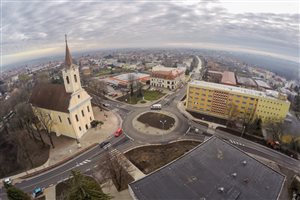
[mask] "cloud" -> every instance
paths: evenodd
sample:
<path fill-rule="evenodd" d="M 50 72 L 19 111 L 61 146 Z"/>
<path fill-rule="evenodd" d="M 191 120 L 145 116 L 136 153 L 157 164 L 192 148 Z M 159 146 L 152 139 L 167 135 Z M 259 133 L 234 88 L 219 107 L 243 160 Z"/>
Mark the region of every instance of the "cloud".
<path fill-rule="evenodd" d="M 71 50 L 83 50 L 91 48 L 143 47 L 163 47 L 169 44 L 191 44 L 208 43 L 224 45 L 236 45 L 243 47 L 294 57 L 299 56 L 299 14 L 279 13 L 253 13 L 249 12 L 239 13 L 231 13 L 218 1 L 188 1 L 184 2 L 172 1 L 113 1 L 107 2 L 101 1 L 97 2 L 83 1 L 77 2 L 73 1 L 59 2 L 55 1 L 37 2 L 14 2 L 4 1 L 2 5 L 3 26 L 1 27 L 3 40 L 1 44 L 3 48 L 3 54 L 11 58 L 15 55 L 23 54 L 27 51 L 34 52 L 38 49 L 49 49 L 62 47 L 63 52 L 64 33 L 69 34 Z"/>

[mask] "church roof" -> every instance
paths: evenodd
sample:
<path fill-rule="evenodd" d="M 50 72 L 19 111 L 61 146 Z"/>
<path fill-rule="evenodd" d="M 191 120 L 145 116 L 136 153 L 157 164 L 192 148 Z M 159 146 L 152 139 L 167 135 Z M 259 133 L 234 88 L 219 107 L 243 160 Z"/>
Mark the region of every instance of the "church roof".
<path fill-rule="evenodd" d="M 67 35 L 65 35 L 66 49 L 65 60 L 65 64 L 67 67 L 71 67 L 72 63 L 72 59 L 69 48 L 68 49 L 67 39 Z"/>
<path fill-rule="evenodd" d="M 46 109 L 62 112 L 69 112 L 68 110 L 69 104 L 71 97 L 71 93 L 67 93 L 65 89 L 64 85 L 56 84 L 38 84 L 33 90 L 30 98 L 29 101 L 33 106 Z"/>

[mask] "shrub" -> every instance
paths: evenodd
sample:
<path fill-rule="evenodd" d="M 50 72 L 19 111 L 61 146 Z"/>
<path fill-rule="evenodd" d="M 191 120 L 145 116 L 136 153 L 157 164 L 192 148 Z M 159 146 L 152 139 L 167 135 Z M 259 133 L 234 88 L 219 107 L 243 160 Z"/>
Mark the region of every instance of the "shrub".
<path fill-rule="evenodd" d="M 104 123 L 102 121 L 94 120 L 90 123 L 92 128 L 96 127 L 99 123 L 101 125 Z"/>

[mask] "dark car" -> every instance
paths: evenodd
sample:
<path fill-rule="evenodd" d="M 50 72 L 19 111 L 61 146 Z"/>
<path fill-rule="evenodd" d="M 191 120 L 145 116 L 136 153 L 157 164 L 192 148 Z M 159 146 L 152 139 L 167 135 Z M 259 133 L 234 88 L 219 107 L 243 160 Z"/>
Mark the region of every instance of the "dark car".
<path fill-rule="evenodd" d="M 99 144 L 100 148 L 106 149 L 111 146 L 111 143 L 107 141 L 105 141 Z"/>
<path fill-rule="evenodd" d="M 43 194 L 43 189 L 40 187 L 38 187 L 34 189 L 32 193 L 32 197 L 35 198 Z"/>

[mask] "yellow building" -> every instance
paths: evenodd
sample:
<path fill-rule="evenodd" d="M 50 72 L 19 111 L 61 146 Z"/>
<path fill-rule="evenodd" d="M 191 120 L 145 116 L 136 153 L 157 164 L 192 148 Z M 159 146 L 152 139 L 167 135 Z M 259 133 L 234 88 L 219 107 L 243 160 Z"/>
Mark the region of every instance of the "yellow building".
<path fill-rule="evenodd" d="M 66 41 L 66 45 L 65 68 L 62 70 L 64 85 L 56 84 L 39 84 L 34 88 L 29 100 L 38 118 L 42 121 L 41 117 L 47 122 L 45 126 L 50 126 L 51 131 L 55 132 L 58 136 L 63 135 L 76 139 L 81 138 L 91 126 L 90 124 L 94 119 L 91 103 L 91 98 L 85 90 L 81 87 L 79 71 L 79 67 L 72 63 L 72 58 Z"/>
<path fill-rule="evenodd" d="M 234 118 L 242 120 L 250 121 L 256 118 L 260 118 L 263 123 L 274 121 L 282 121 L 286 116 L 289 110 L 290 104 L 286 97 L 274 91 L 268 91 L 264 92 L 255 90 L 226 85 L 201 81 L 194 81 L 189 83 L 187 92 L 186 109 L 192 111 L 202 113 L 226 119 L 230 118 Z"/>

